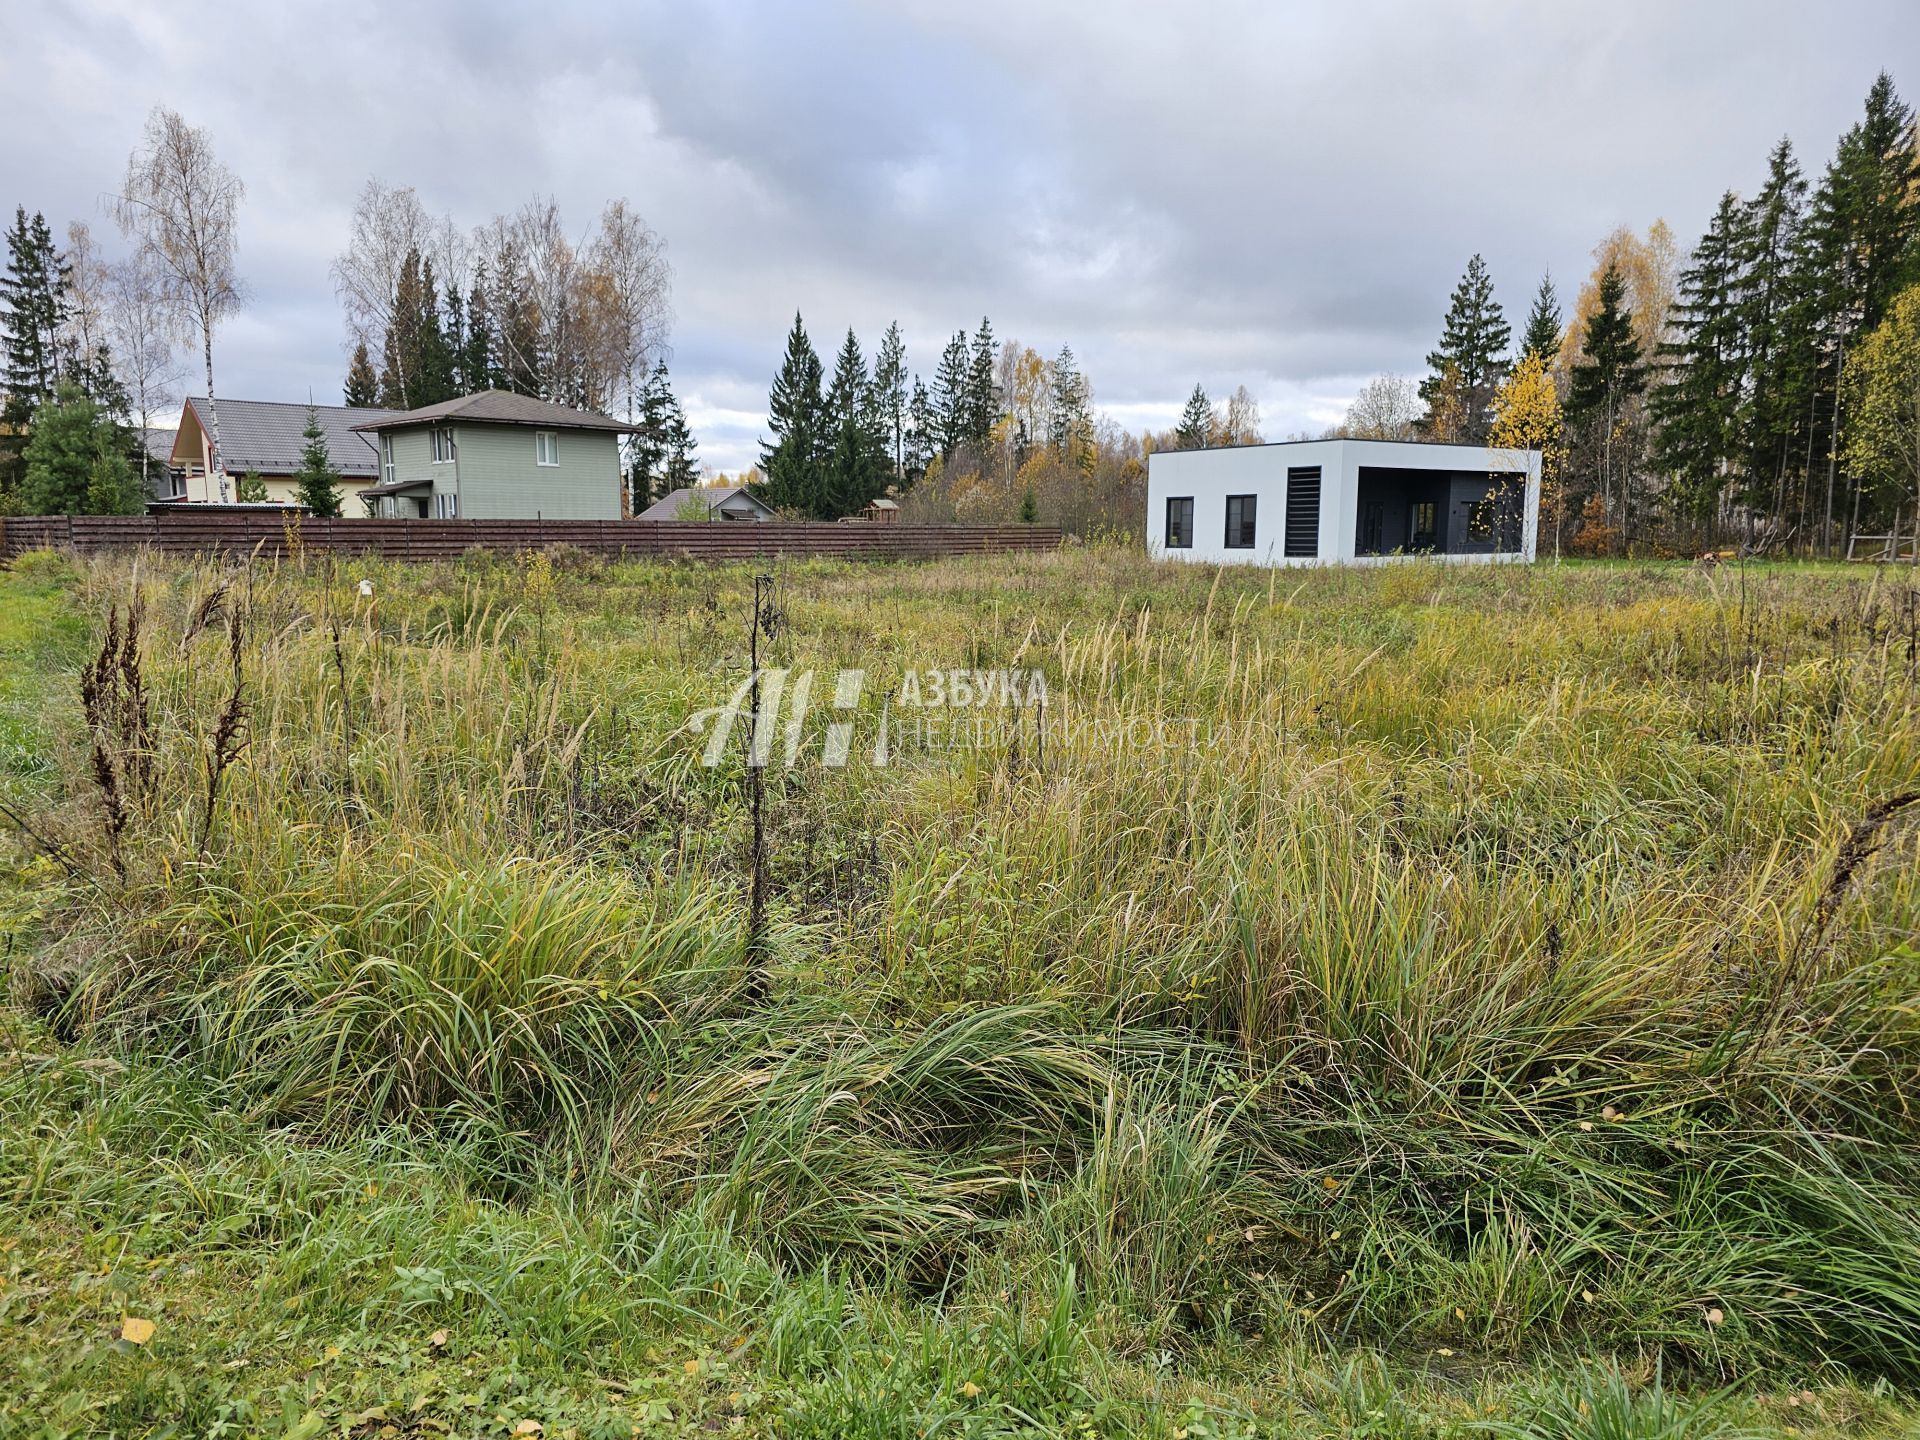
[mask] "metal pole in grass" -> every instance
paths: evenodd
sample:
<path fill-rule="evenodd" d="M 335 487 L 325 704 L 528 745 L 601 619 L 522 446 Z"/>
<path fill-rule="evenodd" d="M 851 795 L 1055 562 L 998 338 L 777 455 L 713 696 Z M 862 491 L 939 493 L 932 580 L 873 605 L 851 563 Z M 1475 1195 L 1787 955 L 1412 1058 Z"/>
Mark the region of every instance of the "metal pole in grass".
<path fill-rule="evenodd" d="M 752 719 L 747 738 L 746 776 L 751 830 L 748 931 L 745 954 L 749 997 L 756 1002 L 766 999 L 769 988 L 764 956 L 765 904 L 765 840 L 763 814 L 764 766 L 771 752 L 772 731 L 770 719 L 762 715 L 759 645 L 762 634 L 772 639 L 778 623 L 774 576 L 765 573 L 755 576 L 750 641 L 750 706 Z"/>

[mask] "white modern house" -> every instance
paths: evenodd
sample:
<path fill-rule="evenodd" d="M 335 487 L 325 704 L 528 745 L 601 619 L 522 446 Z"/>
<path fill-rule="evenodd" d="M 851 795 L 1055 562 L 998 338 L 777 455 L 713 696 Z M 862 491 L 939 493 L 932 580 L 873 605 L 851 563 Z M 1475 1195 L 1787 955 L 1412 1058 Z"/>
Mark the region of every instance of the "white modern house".
<path fill-rule="evenodd" d="M 1149 457 L 1147 528 L 1148 552 L 1158 558 L 1270 565 L 1384 562 L 1393 557 L 1429 555 L 1469 561 L 1534 560 L 1540 494 L 1541 452 L 1418 442 L 1334 439 L 1155 453 Z"/>

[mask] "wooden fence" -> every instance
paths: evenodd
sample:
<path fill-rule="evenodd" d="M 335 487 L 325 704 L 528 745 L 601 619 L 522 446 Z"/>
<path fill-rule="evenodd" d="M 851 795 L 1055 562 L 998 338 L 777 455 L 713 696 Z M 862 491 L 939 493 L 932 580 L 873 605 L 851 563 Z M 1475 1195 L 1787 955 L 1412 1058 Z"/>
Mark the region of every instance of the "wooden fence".
<path fill-rule="evenodd" d="M 936 525 L 804 523 L 370 519 L 301 519 L 296 526 L 280 515 L 225 512 L 194 513 L 185 509 L 160 515 L 0 518 L 0 562 L 35 548 L 65 549 L 80 553 L 145 548 L 160 554 L 285 554 L 294 540 L 304 549 L 422 561 L 452 559 L 474 548 L 508 553 L 565 546 L 599 554 L 715 562 L 792 558 L 915 560 L 970 554 L 1057 549 L 1063 540 L 1058 529 L 1025 525 Z"/>

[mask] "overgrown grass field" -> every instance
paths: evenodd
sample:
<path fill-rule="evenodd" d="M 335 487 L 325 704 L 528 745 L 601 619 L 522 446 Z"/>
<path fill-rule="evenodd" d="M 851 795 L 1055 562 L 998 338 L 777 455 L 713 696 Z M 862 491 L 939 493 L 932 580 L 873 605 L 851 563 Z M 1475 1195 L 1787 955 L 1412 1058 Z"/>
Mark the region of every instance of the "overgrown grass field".
<path fill-rule="evenodd" d="M 26 556 L 0 577 L 0 938 L 0 1434 L 28 1436 L 1680 1436 L 1913 1434 L 1920 1388 L 1920 628 L 1909 570 L 1637 565 L 1216 572 L 1095 545 L 1046 556 L 779 571 L 761 662 L 786 671 L 763 789 L 765 929 L 751 934 L 747 724 L 708 748 L 748 669 L 753 572 L 542 557 L 413 568 L 308 557 L 226 566 Z M 931 671 L 1038 673 L 1047 703 L 994 693 L 936 710 Z M 834 705 L 840 670 L 864 672 L 857 703 Z"/>

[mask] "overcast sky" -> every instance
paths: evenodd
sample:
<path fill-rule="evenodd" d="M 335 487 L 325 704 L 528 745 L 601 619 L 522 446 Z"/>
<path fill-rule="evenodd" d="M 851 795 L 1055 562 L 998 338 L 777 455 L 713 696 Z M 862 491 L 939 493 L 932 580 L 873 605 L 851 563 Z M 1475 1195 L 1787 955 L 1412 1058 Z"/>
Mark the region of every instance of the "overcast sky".
<path fill-rule="evenodd" d="M 328 271 L 366 178 L 416 187 L 429 210 L 467 226 L 549 194 L 583 237 L 606 199 L 625 196 L 665 238 L 675 273 L 672 371 L 709 465 L 734 470 L 753 459 L 769 384 L 796 306 L 827 360 L 850 324 L 871 351 L 889 319 L 902 322 L 912 368 L 929 377 L 946 336 L 981 319 L 1049 355 L 1070 342 L 1093 380 L 1096 405 L 1130 428 L 1168 426 L 1196 380 L 1218 398 L 1245 382 L 1260 401 L 1269 438 L 1331 424 L 1368 374 L 1418 371 L 1467 256 L 1481 250 L 1516 322 L 1548 267 L 1570 301 L 1604 232 L 1664 217 L 1689 244 L 1726 187 L 1751 193 L 1771 144 L 1785 133 L 1816 175 L 1883 65 L 1908 96 L 1920 92 L 1920 5 L 1911 0 L 1546 3 L 1051 3 L 1047 0 L 910 0 L 894 4 L 346 4 L 244 7 L 129 1 L 11 6 L 0 28 L 0 203 L 91 222 L 114 253 L 122 246 L 103 210 L 151 106 L 163 102 L 212 133 L 219 154 L 246 183 L 239 258 L 252 298 L 216 341 L 219 388 L 237 397 L 337 402 L 346 355 Z"/>

